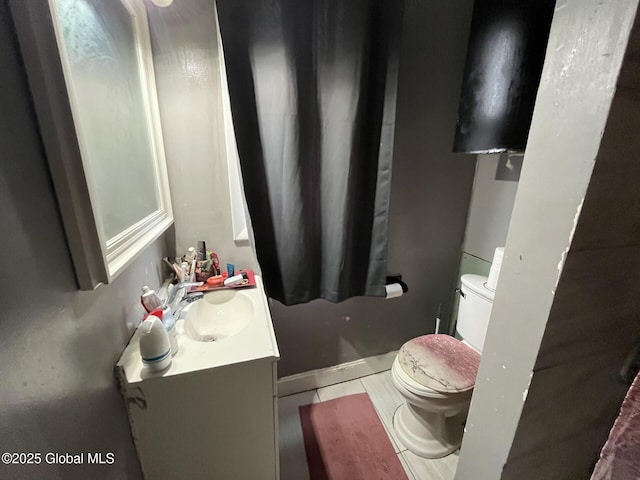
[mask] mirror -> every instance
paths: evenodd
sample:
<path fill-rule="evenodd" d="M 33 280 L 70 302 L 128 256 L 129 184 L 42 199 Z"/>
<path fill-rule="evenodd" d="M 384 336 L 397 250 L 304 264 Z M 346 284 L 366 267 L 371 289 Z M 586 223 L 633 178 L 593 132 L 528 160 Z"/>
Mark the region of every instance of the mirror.
<path fill-rule="evenodd" d="M 48 12 L 42 2 L 28 0 L 22 4 L 13 2 L 20 42 L 35 50 L 36 56 L 25 55 L 25 62 L 37 112 L 79 282 L 81 289 L 93 289 L 102 282 L 109 283 L 147 246 L 173 223 L 157 101 L 147 17 L 143 0 L 49 0 Z"/>

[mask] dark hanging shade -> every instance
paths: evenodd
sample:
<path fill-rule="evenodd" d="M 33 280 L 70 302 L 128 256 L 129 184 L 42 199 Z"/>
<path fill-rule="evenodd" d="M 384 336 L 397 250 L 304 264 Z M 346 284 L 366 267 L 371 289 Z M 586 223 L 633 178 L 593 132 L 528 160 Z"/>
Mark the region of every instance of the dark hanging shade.
<path fill-rule="evenodd" d="M 460 102 L 453 152 L 480 153 L 513 151 L 524 152 L 543 64 L 550 27 L 556 0 L 475 0 Z"/>

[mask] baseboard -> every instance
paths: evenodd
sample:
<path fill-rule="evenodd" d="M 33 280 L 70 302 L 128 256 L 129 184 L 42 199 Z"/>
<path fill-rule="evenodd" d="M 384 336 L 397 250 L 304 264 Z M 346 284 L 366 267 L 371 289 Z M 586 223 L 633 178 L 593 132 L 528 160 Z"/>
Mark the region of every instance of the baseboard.
<path fill-rule="evenodd" d="M 310 371 L 285 377 L 278 380 L 278 396 L 281 397 L 319 388 L 351 380 L 365 376 L 381 372 L 390 369 L 398 351 L 393 351 L 388 353 L 365 358 L 350 362 L 330 367 Z"/>

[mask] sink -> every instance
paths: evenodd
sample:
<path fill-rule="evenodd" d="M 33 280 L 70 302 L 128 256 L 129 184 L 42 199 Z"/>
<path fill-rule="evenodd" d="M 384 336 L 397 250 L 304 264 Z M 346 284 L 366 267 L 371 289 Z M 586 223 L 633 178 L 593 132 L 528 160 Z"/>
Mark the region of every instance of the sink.
<path fill-rule="evenodd" d="M 185 479 L 278 479 L 278 457 L 276 429 L 278 425 L 277 410 L 277 362 L 279 355 L 264 287 L 260 275 L 255 275 L 256 286 L 209 292 L 201 299 L 187 304 L 181 312 L 176 328 L 180 347 L 168 368 L 161 372 L 151 371 L 142 363 L 139 346 L 141 330 L 137 330 L 119 360 L 116 369 L 128 415 L 138 456 L 147 480 Z M 252 452 L 251 460 L 247 461 L 246 451 Z M 177 442 L 167 442 L 167 439 L 181 439 Z"/>
<path fill-rule="evenodd" d="M 187 304 L 181 312 L 176 324 L 179 349 L 168 370 L 160 373 L 151 372 L 142 364 L 139 348 L 139 330 L 135 333 L 121 357 L 118 364 L 126 376 L 126 381 L 131 384 L 137 384 L 151 378 L 166 377 L 219 368 L 263 358 L 278 359 L 279 355 L 267 299 L 261 277 L 255 274 L 256 286 L 219 290 L 205 293 L 202 299 Z"/>
<path fill-rule="evenodd" d="M 233 336 L 241 332 L 250 322 L 254 315 L 254 305 L 250 297 L 245 293 L 239 290 L 223 290 L 206 293 L 203 298 L 190 306 L 184 321 L 184 330 L 188 337 L 198 342 L 211 342 Z"/>

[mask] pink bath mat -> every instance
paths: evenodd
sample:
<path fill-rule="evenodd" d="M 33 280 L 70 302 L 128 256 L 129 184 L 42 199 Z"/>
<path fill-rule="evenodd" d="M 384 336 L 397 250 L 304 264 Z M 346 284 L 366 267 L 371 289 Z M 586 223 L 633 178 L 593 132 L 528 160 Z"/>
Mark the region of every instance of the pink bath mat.
<path fill-rule="evenodd" d="M 301 406 L 300 416 L 309 471 L 311 480 L 408 480 L 406 474 L 370 400 L 368 394 L 364 393 L 337 398 L 333 400 Z"/>

